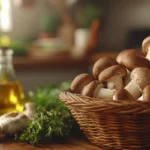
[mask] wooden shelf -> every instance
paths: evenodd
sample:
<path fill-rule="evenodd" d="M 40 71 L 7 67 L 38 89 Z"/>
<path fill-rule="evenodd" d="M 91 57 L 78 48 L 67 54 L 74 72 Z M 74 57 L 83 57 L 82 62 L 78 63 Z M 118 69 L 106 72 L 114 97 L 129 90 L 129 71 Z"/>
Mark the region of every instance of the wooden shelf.
<path fill-rule="evenodd" d="M 93 53 L 93 54 L 89 56 L 91 66 L 93 64 L 99 59 L 103 57 L 110 56 L 114 58 L 116 58 L 119 52 L 104 52 L 100 53 Z"/>
<path fill-rule="evenodd" d="M 39 70 L 56 69 L 63 69 L 80 68 L 85 68 L 89 66 L 89 65 L 93 65 L 95 61 L 102 57 L 109 56 L 111 56 L 115 58 L 117 55 L 117 53 L 115 52 L 106 52 L 101 53 L 95 53 L 88 55 L 85 57 L 80 58 L 76 58 L 70 55 L 54 55 L 44 58 L 31 57 L 31 56 L 14 57 L 14 68 L 17 70 Z"/>

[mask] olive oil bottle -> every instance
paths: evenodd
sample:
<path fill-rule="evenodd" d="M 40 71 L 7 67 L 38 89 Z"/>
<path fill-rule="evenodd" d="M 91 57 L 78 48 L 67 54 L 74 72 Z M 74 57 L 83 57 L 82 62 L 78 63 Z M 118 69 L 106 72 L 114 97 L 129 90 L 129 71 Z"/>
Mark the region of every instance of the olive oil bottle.
<path fill-rule="evenodd" d="M 10 49 L 3 51 L 4 50 L 0 50 L 0 115 L 1 115 L 8 112 L 15 111 L 19 111 L 19 112 L 23 111 L 24 103 L 24 93 L 22 87 L 20 83 L 17 79 L 15 73 L 12 60 L 13 52 L 11 49 Z"/>

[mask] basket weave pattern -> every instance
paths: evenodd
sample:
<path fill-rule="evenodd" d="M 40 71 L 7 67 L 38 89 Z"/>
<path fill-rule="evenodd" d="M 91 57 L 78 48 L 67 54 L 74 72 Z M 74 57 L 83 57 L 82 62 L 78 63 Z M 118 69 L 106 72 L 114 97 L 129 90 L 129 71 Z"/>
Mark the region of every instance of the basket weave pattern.
<path fill-rule="evenodd" d="M 137 101 L 130 101 L 128 100 L 115 102 L 117 101 L 97 99 L 85 96 L 78 94 L 71 93 L 70 91 L 65 91 L 59 94 L 60 100 L 64 102 L 67 106 L 71 112 L 78 123 L 82 132 L 83 132 L 87 139 L 92 143 L 105 148 L 110 149 L 121 149 L 121 150 L 125 149 L 130 150 L 135 149 L 139 150 L 150 149 L 150 102 L 145 103 Z"/>

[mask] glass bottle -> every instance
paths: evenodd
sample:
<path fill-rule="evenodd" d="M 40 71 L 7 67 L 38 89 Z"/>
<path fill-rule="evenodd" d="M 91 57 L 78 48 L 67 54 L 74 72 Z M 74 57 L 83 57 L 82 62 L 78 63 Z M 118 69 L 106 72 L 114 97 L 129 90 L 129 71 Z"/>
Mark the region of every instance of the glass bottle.
<path fill-rule="evenodd" d="M 19 112 L 23 111 L 24 103 L 24 93 L 21 85 L 19 81 L 17 80 L 15 72 L 13 65 L 13 50 L 9 49 L 8 50 L 4 50 L 0 49 L 0 115 L 8 112 L 15 111 L 19 111 Z"/>

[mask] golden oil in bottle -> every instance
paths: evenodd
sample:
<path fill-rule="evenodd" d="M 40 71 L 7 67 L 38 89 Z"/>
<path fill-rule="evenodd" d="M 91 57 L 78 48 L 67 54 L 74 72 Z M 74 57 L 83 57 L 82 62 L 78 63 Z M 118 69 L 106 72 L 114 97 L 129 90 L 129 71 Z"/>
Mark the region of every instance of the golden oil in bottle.
<path fill-rule="evenodd" d="M 21 84 L 17 81 L 13 82 L 10 82 L 2 84 L 0 84 L 0 115 L 8 112 L 15 111 L 19 111 L 19 112 L 23 111 L 24 103 L 24 92 L 23 92 Z"/>
<path fill-rule="evenodd" d="M 12 60 L 13 60 L 12 54 L 13 56 L 13 50 L 9 49 L 4 51 L 5 50 L 0 49 L 0 115 L 5 113 L 15 111 L 19 111 L 19 112 L 23 111 L 24 103 L 24 95 L 22 87 L 19 81 L 17 80 Z"/>

